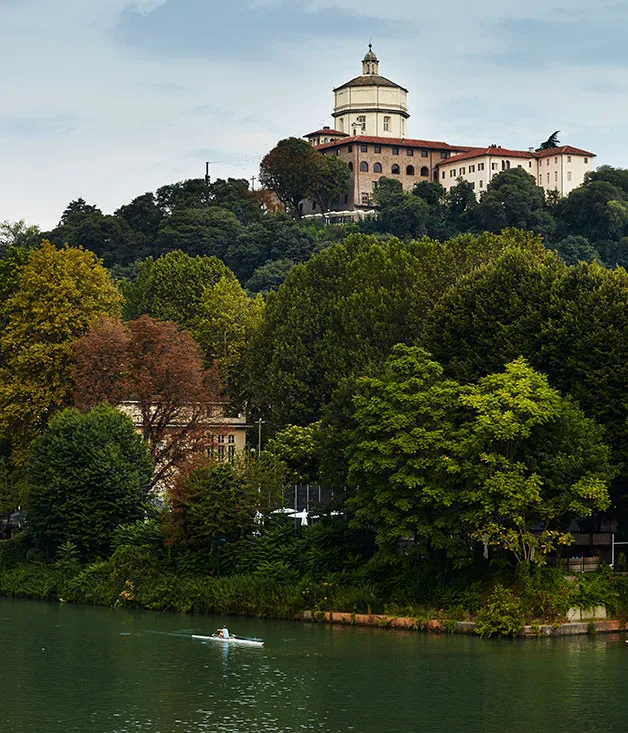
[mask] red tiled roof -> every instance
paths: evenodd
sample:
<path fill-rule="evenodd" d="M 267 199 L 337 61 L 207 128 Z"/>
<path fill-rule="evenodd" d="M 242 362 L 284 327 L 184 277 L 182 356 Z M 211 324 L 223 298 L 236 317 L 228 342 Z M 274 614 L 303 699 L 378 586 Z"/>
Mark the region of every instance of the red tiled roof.
<path fill-rule="evenodd" d="M 439 165 L 443 165 L 451 163 L 485 156 L 510 157 L 526 158 L 530 159 L 535 157 L 535 152 L 511 150 L 499 147 L 488 147 L 486 148 L 477 148 L 448 158 L 443 160 L 439 161 Z"/>
<path fill-rule="evenodd" d="M 334 136 L 347 137 L 348 133 L 335 130 L 327 128 L 323 128 L 304 135 L 303 137 L 312 137 L 316 135 L 329 135 Z"/>
<path fill-rule="evenodd" d="M 559 146 L 559 147 L 536 151 L 535 154 L 536 157 L 546 157 L 558 154 L 567 154 L 578 155 L 588 157 L 596 157 L 596 154 L 580 149 L 567 145 Z"/>
<path fill-rule="evenodd" d="M 570 154 L 591 157 L 595 157 L 595 154 L 569 146 L 565 146 L 539 151 L 525 151 L 513 150 L 492 146 L 491 147 L 474 149 L 439 161 L 438 165 L 443 165 L 485 156 L 532 159 L 542 158 L 560 154 Z"/>
<path fill-rule="evenodd" d="M 450 151 L 471 151 L 477 149 L 470 146 L 455 146 L 439 141 L 433 141 L 405 138 L 398 138 L 367 136 L 356 136 L 346 137 L 341 140 L 315 146 L 317 150 L 321 150 L 351 143 L 368 144 L 380 144 L 391 145 L 401 147 L 407 147 L 431 149 Z"/>

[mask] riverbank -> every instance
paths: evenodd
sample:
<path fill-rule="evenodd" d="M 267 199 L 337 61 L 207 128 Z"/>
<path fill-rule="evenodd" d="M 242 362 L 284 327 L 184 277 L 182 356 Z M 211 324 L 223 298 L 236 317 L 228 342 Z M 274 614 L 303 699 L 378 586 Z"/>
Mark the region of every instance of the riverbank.
<path fill-rule="evenodd" d="M 328 611 L 324 612 L 304 611 L 302 617 L 304 621 L 345 625 L 351 625 L 441 633 L 476 634 L 476 623 L 472 621 L 458 621 L 450 619 L 431 619 L 421 620 L 410 617 L 397 617 L 379 614 L 360 614 Z M 591 620 L 585 621 L 548 624 L 525 624 L 520 637 L 559 636 L 569 636 L 626 631 L 628 627 L 627 623 L 618 619 Z"/>

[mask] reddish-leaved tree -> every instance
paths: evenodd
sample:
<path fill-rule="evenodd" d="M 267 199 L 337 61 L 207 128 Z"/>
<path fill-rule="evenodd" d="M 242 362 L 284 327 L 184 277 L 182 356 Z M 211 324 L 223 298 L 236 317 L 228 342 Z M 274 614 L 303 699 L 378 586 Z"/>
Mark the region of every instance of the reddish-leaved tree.
<path fill-rule="evenodd" d="M 216 373 L 204 370 L 200 349 L 192 337 L 177 324 L 143 316 L 126 324 L 115 318 L 103 318 L 93 324 L 86 334 L 76 341 L 74 352 L 74 401 L 79 409 L 86 410 L 104 401 L 117 406 L 130 416 L 148 444 L 156 466 L 153 486 L 167 481 L 178 467 L 192 455 L 207 452 L 212 445 L 212 435 L 220 431 L 214 418 L 220 414 L 219 383 Z"/>

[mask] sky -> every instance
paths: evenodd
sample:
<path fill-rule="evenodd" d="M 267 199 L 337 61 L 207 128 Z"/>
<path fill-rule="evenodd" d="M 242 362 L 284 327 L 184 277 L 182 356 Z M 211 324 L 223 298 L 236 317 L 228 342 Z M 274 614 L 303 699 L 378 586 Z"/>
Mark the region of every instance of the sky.
<path fill-rule="evenodd" d="M 69 201 L 82 197 L 108 214 L 138 196 L 168 183 L 203 176 L 208 160 L 212 178 L 257 176 L 260 159 L 282 138 L 302 135 L 332 122 L 333 88 L 358 75 L 370 39 L 380 60 L 380 73 L 409 89 L 408 136 L 463 145 L 500 145 L 521 150 L 537 145 L 558 129 L 560 141 L 598 154 L 594 163 L 628 167 L 628 55 L 624 41 L 628 33 L 628 3 L 584 0 L 441 0 L 437 3 L 420 0 L 97 0 L 0 0 L 0 221 L 23 219 L 46 230 L 55 226 Z"/>

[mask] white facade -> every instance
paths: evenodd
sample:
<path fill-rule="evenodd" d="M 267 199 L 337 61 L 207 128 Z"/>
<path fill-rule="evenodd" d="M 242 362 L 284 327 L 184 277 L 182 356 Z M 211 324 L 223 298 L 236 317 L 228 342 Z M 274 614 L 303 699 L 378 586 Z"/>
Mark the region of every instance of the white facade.
<path fill-rule="evenodd" d="M 542 151 L 516 151 L 504 149 L 497 146 L 472 151 L 443 160 L 438 165 L 438 181 L 446 190 L 450 190 L 461 179 L 471 183 L 477 196 L 481 195 L 494 176 L 504 170 L 515 168 L 521 168 L 534 177 L 535 182 L 547 192 L 554 191 L 563 197 L 583 183 L 586 172 L 593 169 L 592 161 L 594 154 L 569 146 L 564 146 Z"/>

